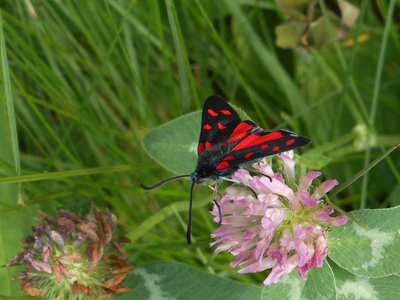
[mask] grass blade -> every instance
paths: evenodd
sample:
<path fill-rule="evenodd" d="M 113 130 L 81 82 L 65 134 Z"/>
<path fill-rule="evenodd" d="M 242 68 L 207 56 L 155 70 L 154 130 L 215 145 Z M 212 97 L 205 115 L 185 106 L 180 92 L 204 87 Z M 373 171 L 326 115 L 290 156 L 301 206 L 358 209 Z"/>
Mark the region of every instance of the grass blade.
<path fill-rule="evenodd" d="M 71 177 L 82 176 L 97 174 L 118 172 L 127 171 L 132 169 L 132 165 L 116 165 L 118 166 L 103 167 L 91 168 L 79 170 L 74 170 L 54 172 L 48 172 L 40 174 L 32 174 L 19 176 L 9 177 L 0 178 L 0 185 L 16 183 L 28 182 L 45 180 Z"/>
<path fill-rule="evenodd" d="M 176 51 L 178 63 L 178 68 L 180 87 L 182 99 L 182 109 L 184 113 L 189 112 L 190 94 L 190 84 L 189 79 L 190 79 L 188 58 L 182 35 L 180 29 L 179 20 L 176 13 L 175 6 L 173 0 L 166 0 L 165 2 L 166 4 L 169 22 Z"/>
<path fill-rule="evenodd" d="M 345 189 L 365 174 L 375 166 L 383 159 L 400 146 L 400 142 L 390 148 L 384 153 L 377 158 L 372 162 L 365 167 L 360 171 L 353 176 L 346 182 L 338 186 L 332 194 L 330 194 L 330 197 L 333 197 Z"/>
<path fill-rule="evenodd" d="M 383 68 L 390 30 L 392 18 L 396 1 L 397 0 L 391 0 L 383 34 L 382 42 L 379 55 L 377 68 L 375 78 L 373 93 L 370 115 L 369 122 L 372 131 L 375 121 L 376 117 L 376 113 L 381 82 Z M 360 204 L 361 209 L 365 208 L 366 204 L 367 191 L 368 183 L 368 174 L 363 179 L 362 186 Z M 366 165 L 370 162 L 371 150 L 369 147 L 366 150 L 364 165 Z"/>
<path fill-rule="evenodd" d="M 19 175 L 20 169 L 20 162 L 17 132 L 10 78 L 2 20 L 0 14 L 0 51 L 1 73 L 1 79 L 0 94 L 5 96 L 0 97 L 0 135 L 2 139 L 0 149 L 0 159 L 8 163 L 2 165 L 0 172 L 2 176 Z M 2 215 L 0 219 L 0 265 L 3 265 L 19 251 L 19 237 L 27 226 L 24 226 L 24 220 L 30 219 L 25 215 L 27 211 L 23 214 L 14 212 Z M 0 187 L 0 208 L 12 204 L 17 204 L 20 198 L 20 185 L 8 185 Z M 0 282 L 0 288 L 2 295 L 16 295 L 19 289 L 16 283 L 11 282 L 11 277 L 16 274 L 11 270 L 3 268 L 0 271 L 1 284 Z M 15 220 L 19 220 L 18 226 L 10 230 L 10 224 L 15 224 Z"/>

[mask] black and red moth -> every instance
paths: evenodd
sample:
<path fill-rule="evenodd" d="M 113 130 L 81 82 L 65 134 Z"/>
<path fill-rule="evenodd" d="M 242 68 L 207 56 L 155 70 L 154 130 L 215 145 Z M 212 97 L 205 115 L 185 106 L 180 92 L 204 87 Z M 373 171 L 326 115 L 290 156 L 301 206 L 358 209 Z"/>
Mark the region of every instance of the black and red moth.
<path fill-rule="evenodd" d="M 231 175 L 242 165 L 254 162 L 264 157 L 305 146 L 311 142 L 309 138 L 297 135 L 293 132 L 284 129 L 269 131 L 263 129 L 253 122 L 248 120 L 242 121 L 237 113 L 225 100 L 218 96 L 210 96 L 205 101 L 202 112 L 202 118 L 198 148 L 198 159 L 195 171 L 189 175 L 182 175 L 170 178 L 151 187 L 140 186 L 146 190 L 153 190 L 170 181 L 185 177 L 190 177 L 192 181 L 190 192 L 189 217 L 187 232 L 187 240 L 190 245 L 191 230 L 192 226 L 192 196 L 194 184 L 202 183 L 206 179 L 217 180 L 214 191 L 214 203 L 219 207 L 216 201 L 216 193 L 221 176 L 224 177 Z"/>

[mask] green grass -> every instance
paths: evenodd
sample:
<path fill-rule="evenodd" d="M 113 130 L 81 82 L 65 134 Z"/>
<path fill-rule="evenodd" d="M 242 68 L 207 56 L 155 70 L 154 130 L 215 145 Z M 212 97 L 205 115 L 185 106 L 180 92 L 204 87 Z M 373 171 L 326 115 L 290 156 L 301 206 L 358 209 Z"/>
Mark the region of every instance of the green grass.
<path fill-rule="evenodd" d="M 33 218 L 40 209 L 50 214 L 61 207 L 84 212 L 91 201 L 99 207 L 110 206 L 119 219 L 119 229 L 133 240 L 128 249 L 130 262 L 136 264 L 157 260 L 176 260 L 244 282 L 258 283 L 263 281 L 263 275 L 239 275 L 227 265 L 231 258 L 228 254 L 215 254 L 208 246 L 210 233 L 216 228 L 208 212 L 212 206 L 210 189 L 196 186 L 194 196 L 194 246 L 188 246 L 185 239 L 189 186 L 188 181 L 170 183 L 159 190 L 147 193 L 139 188 L 139 181 L 150 185 L 173 175 L 152 161 L 143 150 L 140 140 L 148 131 L 187 112 L 198 110 L 208 95 L 220 94 L 245 111 L 263 128 L 287 128 L 312 139 L 314 143 L 298 152 L 311 155 L 323 155 L 331 159 L 322 169 L 326 178 L 337 178 L 342 184 L 390 147 L 400 141 L 400 72 L 398 23 L 391 16 L 400 7 L 396 1 L 378 0 L 373 8 L 368 0 L 354 1 L 362 10 L 362 14 L 346 40 L 362 34 L 370 34 L 369 39 L 345 48 L 340 40 L 335 40 L 320 51 L 284 50 L 274 46 L 274 29 L 282 20 L 272 1 L 114 1 L 51 1 L 31 0 L 35 13 L 29 12 L 25 1 L 3 4 L 0 9 L 2 21 L 1 36 L 0 129 L 2 141 L 0 148 L 0 254 L 2 266 L 20 249 L 20 237 L 30 234 L 30 227 L 36 222 Z M 399 153 L 395 152 L 370 171 L 365 179 L 359 180 L 331 200 L 349 211 L 362 207 L 379 208 L 391 206 L 399 188 Z M 3 281 L 2 295 L 18 295 L 18 282 Z M 0 268 L 0 276 L 13 276 L 19 271 L 14 268 L 9 271 Z"/>

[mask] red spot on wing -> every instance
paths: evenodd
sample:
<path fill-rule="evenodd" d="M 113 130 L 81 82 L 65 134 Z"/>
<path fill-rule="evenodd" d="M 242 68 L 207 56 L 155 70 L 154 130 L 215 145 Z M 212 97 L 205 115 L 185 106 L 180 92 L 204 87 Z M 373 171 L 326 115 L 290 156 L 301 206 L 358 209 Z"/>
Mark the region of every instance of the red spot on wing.
<path fill-rule="evenodd" d="M 222 160 L 225 161 L 230 160 L 235 158 L 235 156 L 233 155 L 231 155 L 226 157 Z"/>
<path fill-rule="evenodd" d="M 285 136 L 279 131 L 274 131 L 264 135 L 256 134 L 255 133 L 248 136 L 238 143 L 232 150 L 233 151 L 244 149 L 264 143 L 268 141 L 280 139 L 281 138 Z"/>
<path fill-rule="evenodd" d="M 227 110 L 220 110 L 221 113 L 225 115 L 231 115 L 232 114 L 231 111 Z"/>
<path fill-rule="evenodd" d="M 222 130 L 227 128 L 227 126 L 224 126 L 222 123 L 218 122 L 218 124 L 217 124 L 219 129 Z"/>
<path fill-rule="evenodd" d="M 217 113 L 211 109 L 209 107 L 208 112 L 209 114 L 214 117 L 219 115 L 217 114 L 219 113 Z"/>
<path fill-rule="evenodd" d="M 268 144 L 263 144 L 265 145 L 261 145 L 260 150 L 270 147 L 269 146 Z"/>
<path fill-rule="evenodd" d="M 230 166 L 230 163 L 226 161 L 222 161 L 216 168 L 217 169 L 224 169 Z"/>
<path fill-rule="evenodd" d="M 249 152 L 251 153 L 248 153 L 244 156 L 246 160 L 247 159 L 250 158 L 253 154 L 254 156 L 254 152 Z"/>
<path fill-rule="evenodd" d="M 272 150 L 273 152 L 281 150 L 280 149 L 280 147 L 279 146 L 275 146 Z"/>
<path fill-rule="evenodd" d="M 254 126 L 253 125 L 246 122 L 241 122 L 234 130 L 229 138 L 223 143 L 230 143 L 241 139 L 248 135 L 248 131 L 254 128 Z"/>
<path fill-rule="evenodd" d="M 212 129 L 212 126 L 208 124 L 205 124 L 203 127 L 204 130 L 208 130 Z"/>
<path fill-rule="evenodd" d="M 206 141 L 205 145 L 205 149 L 207 149 L 212 146 L 212 143 L 211 143 L 207 141 Z"/>
<path fill-rule="evenodd" d="M 203 152 L 204 148 L 204 143 L 202 142 L 201 141 L 198 145 L 198 154 L 201 154 Z"/>
<path fill-rule="evenodd" d="M 295 138 L 291 139 L 285 142 L 286 145 L 288 146 L 293 144 L 294 142 L 295 144 L 295 139 L 293 139 Z"/>

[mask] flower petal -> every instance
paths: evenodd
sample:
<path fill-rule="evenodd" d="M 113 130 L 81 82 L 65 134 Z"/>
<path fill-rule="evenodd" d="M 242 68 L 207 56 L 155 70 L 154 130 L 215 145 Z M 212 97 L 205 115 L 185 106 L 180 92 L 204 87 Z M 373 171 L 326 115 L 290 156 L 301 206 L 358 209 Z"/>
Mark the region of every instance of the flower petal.
<path fill-rule="evenodd" d="M 271 209 L 267 209 L 261 221 L 262 228 L 267 231 L 275 229 L 275 228 L 281 224 L 286 215 L 286 214 L 285 210 L 278 208 L 269 208 Z"/>
<path fill-rule="evenodd" d="M 313 258 L 313 262 L 314 262 L 312 266 L 315 267 L 321 267 L 323 263 L 323 260 L 326 258 L 328 249 L 328 241 L 326 235 L 320 235 L 316 240 L 315 253 Z"/>
<path fill-rule="evenodd" d="M 307 244 L 303 241 L 299 241 L 298 245 L 297 243 L 296 251 L 299 255 L 300 257 L 299 264 L 298 262 L 299 267 L 306 265 L 313 256 L 315 251 L 314 249 L 313 242 L 311 239 Z"/>
<path fill-rule="evenodd" d="M 268 257 L 262 260 L 261 264 L 257 263 L 254 263 L 238 271 L 239 274 L 249 273 L 260 272 L 264 271 L 264 270 L 272 268 L 277 263 L 276 260 Z"/>
<path fill-rule="evenodd" d="M 283 231 L 281 239 L 279 240 L 280 246 L 284 248 L 287 252 L 291 251 L 295 246 L 295 241 L 292 235 L 291 230 L 287 228 Z"/>
<path fill-rule="evenodd" d="M 279 155 L 276 156 L 280 157 L 283 161 L 284 168 L 286 175 L 287 179 L 291 182 L 294 182 L 295 180 L 295 168 L 296 162 L 293 158 L 293 151 L 287 151 L 289 152 L 285 152 Z"/>
<path fill-rule="evenodd" d="M 318 210 L 314 213 L 314 219 L 320 221 L 326 221 L 329 219 L 329 215 L 333 213 L 334 211 L 334 209 L 330 206 L 326 206 Z"/>
<path fill-rule="evenodd" d="M 310 192 L 307 190 L 303 189 L 299 189 L 296 193 L 296 198 L 302 202 L 303 204 L 307 205 L 311 208 L 315 208 L 319 203 L 320 202 L 318 198 L 310 196 Z"/>
<path fill-rule="evenodd" d="M 232 174 L 231 178 L 235 180 L 239 181 L 248 186 L 249 184 L 249 180 L 250 180 L 254 177 L 252 176 L 251 176 L 248 170 L 239 168 L 236 172 Z"/>
<path fill-rule="evenodd" d="M 295 254 L 289 258 L 284 265 L 277 264 L 273 267 L 271 272 L 268 276 L 264 281 L 264 285 L 269 285 L 273 283 L 278 283 L 284 276 L 288 274 L 296 268 L 298 264 L 299 258 L 299 254 Z"/>
<path fill-rule="evenodd" d="M 336 180 L 334 179 L 332 180 L 328 180 L 323 182 L 318 188 L 316 192 L 316 197 L 320 199 L 328 192 L 332 189 L 337 185 L 340 183 Z"/>
<path fill-rule="evenodd" d="M 311 171 L 307 173 L 303 176 L 303 177 L 299 186 L 300 189 L 303 189 L 308 190 L 311 185 L 311 184 L 315 178 L 319 177 L 322 173 L 318 171 Z"/>
<path fill-rule="evenodd" d="M 274 193 L 285 197 L 289 199 L 293 198 L 293 190 L 288 186 L 284 183 L 279 180 L 274 179 L 270 180 L 270 179 L 266 177 L 262 177 L 260 180 L 266 187 Z"/>
<path fill-rule="evenodd" d="M 334 226 L 341 226 L 347 223 L 348 219 L 346 216 L 338 216 L 336 217 L 330 217 L 328 221 L 328 223 Z"/>
<path fill-rule="evenodd" d="M 259 241 L 258 241 L 255 251 L 254 249 L 254 253 L 257 263 L 259 264 L 263 263 L 262 262 L 263 257 L 269 246 L 272 238 L 273 236 L 273 234 L 272 234 L 268 237 L 270 238 L 264 238 Z"/>

